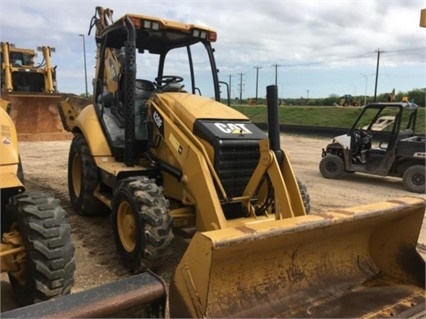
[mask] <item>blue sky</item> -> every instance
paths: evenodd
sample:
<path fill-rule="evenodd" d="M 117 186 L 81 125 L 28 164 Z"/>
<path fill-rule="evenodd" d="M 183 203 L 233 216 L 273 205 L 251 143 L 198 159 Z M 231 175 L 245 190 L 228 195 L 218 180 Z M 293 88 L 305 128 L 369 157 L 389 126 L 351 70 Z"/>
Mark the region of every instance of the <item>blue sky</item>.
<path fill-rule="evenodd" d="M 412 0 L 286 0 L 242 1 L 238 0 L 124 1 L 110 1 L 2 0 L 0 4 L 0 40 L 15 43 L 16 47 L 33 48 L 45 44 L 56 48 L 52 58 L 53 65 L 57 65 L 58 88 L 62 92 L 79 94 L 85 92 L 82 36 L 78 34 L 85 34 L 87 65 L 89 82 L 94 73 L 95 44 L 93 35 L 87 36 L 90 19 L 94 15 L 96 5 L 113 9 L 115 20 L 126 13 L 138 13 L 209 26 L 218 31 L 218 41 L 214 44 L 221 81 L 232 81 L 232 97 L 239 96 L 240 80 L 243 98 L 254 97 L 256 88 L 256 66 L 260 66 L 259 73 L 259 96 L 265 96 L 265 86 L 275 83 L 275 65 L 277 65 L 277 79 L 280 97 L 326 97 L 331 94 L 374 95 L 377 50 L 382 51 L 379 68 L 378 93 L 390 92 L 394 87 L 397 92 L 426 87 L 426 28 L 419 28 L 420 10 L 426 7 L 426 1 Z"/>

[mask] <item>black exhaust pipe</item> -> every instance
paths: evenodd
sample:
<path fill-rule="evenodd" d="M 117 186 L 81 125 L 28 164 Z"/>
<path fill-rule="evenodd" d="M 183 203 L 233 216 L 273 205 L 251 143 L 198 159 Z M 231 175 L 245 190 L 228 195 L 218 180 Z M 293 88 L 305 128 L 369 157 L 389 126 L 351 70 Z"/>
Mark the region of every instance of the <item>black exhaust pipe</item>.
<path fill-rule="evenodd" d="M 125 21 L 127 27 L 128 35 L 127 41 L 125 43 L 125 48 L 124 83 L 124 103 L 125 125 L 124 157 L 124 164 L 127 166 L 134 166 L 136 160 L 135 151 L 135 91 L 136 69 L 136 38 L 135 27 L 128 17 Z"/>
<path fill-rule="evenodd" d="M 266 98 L 267 98 L 268 125 L 268 135 L 270 143 L 270 148 L 275 154 L 280 165 L 283 159 L 283 154 L 280 145 L 280 128 L 278 110 L 278 87 L 275 85 L 271 85 L 266 87 L 267 94 Z"/>

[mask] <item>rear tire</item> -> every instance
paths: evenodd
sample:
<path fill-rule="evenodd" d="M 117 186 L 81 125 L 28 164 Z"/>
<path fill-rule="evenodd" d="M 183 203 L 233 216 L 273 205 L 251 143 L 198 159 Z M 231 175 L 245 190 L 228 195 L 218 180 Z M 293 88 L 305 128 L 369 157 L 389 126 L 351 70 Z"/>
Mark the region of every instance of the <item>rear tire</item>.
<path fill-rule="evenodd" d="M 84 136 L 80 134 L 76 134 L 73 139 L 70 148 L 68 162 L 68 186 L 71 205 L 76 212 L 81 215 L 104 215 L 110 213 L 107 209 L 93 194 L 99 182 L 97 167 Z"/>
<path fill-rule="evenodd" d="M 75 260 L 74 255 L 74 247 L 71 240 L 71 229 L 65 218 L 65 212 L 59 204 L 59 200 L 48 194 L 40 192 L 28 192 L 11 197 L 5 212 L 20 233 L 25 250 L 25 257 L 22 265 L 24 269 L 23 274 L 9 273 L 9 279 L 17 301 L 21 305 L 27 305 L 42 301 L 59 296 L 69 294 L 74 283 Z"/>
<path fill-rule="evenodd" d="M 113 217 L 112 222 L 115 241 L 118 252 L 122 260 L 126 267 L 135 272 L 145 271 L 147 269 L 155 269 L 159 267 L 170 253 L 170 245 L 173 239 L 172 226 L 172 219 L 169 213 L 169 203 L 164 197 L 162 191 L 162 187 L 156 185 L 154 181 L 146 177 L 132 177 L 121 180 L 114 191 L 112 206 Z"/>
<path fill-rule="evenodd" d="M 331 179 L 337 179 L 342 177 L 344 173 L 344 163 L 341 157 L 338 156 L 333 154 L 327 154 L 326 156 L 322 158 L 319 165 L 319 169 L 323 177 Z"/>
<path fill-rule="evenodd" d="M 409 191 L 417 193 L 424 193 L 426 192 L 425 185 L 425 166 L 423 165 L 414 165 L 406 169 L 406 170 L 403 175 L 403 183 L 404 185 Z"/>

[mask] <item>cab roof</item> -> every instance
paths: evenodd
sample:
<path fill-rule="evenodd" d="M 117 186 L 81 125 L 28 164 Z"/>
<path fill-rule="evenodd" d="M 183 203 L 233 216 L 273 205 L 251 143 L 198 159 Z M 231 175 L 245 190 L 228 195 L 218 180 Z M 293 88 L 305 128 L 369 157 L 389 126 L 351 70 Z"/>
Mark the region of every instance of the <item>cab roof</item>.
<path fill-rule="evenodd" d="M 149 16 L 137 14 L 126 14 L 103 30 L 100 38 L 101 42 L 106 41 L 106 46 L 118 49 L 122 47 L 127 39 L 126 22 L 128 18 L 135 27 L 136 35 L 136 47 L 141 53 L 145 50 L 157 54 L 175 48 L 182 47 L 200 42 L 212 42 L 216 41 L 216 31 L 210 28 L 193 24 L 187 24 L 165 19 Z"/>

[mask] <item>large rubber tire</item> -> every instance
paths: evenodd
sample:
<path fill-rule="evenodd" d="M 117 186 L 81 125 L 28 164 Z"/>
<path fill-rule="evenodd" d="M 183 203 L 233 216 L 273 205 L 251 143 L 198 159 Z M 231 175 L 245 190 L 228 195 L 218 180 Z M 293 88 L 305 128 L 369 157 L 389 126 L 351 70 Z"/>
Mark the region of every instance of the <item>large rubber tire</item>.
<path fill-rule="evenodd" d="M 300 193 L 306 213 L 307 214 L 309 214 L 311 211 L 311 206 L 310 197 L 308 193 L 306 185 L 303 181 L 298 178 L 296 178 L 298 185 Z"/>
<path fill-rule="evenodd" d="M 319 165 L 319 169 L 323 177 L 331 179 L 337 179 L 342 177 L 344 173 L 344 163 L 341 157 L 338 156 L 333 154 L 327 154 L 326 156 L 322 158 Z"/>
<path fill-rule="evenodd" d="M 23 185 L 24 183 L 25 185 L 24 173 L 22 164 L 20 156 L 19 157 L 18 168 L 17 172 L 17 176 Z"/>
<path fill-rule="evenodd" d="M 425 166 L 423 165 L 414 165 L 406 169 L 406 170 L 403 175 L 403 183 L 404 185 L 409 191 L 417 193 L 424 193 L 426 192 L 425 185 Z"/>
<path fill-rule="evenodd" d="M 118 252 L 125 266 L 135 272 L 139 272 L 160 267 L 169 255 L 171 251 L 171 243 L 173 239 L 172 226 L 172 218 L 169 213 L 169 202 L 164 198 L 162 187 L 156 185 L 154 181 L 146 177 L 132 177 L 121 180 L 114 191 L 112 203 L 112 209 L 113 215 L 112 222 L 115 241 Z"/>
<path fill-rule="evenodd" d="M 16 223 L 25 248 L 25 260 L 23 261 L 24 273 L 20 275 L 20 281 L 10 272 L 9 279 L 17 301 L 21 305 L 27 305 L 42 301 L 59 296 L 69 294 L 74 283 L 74 272 L 76 268 L 74 254 L 74 247 L 71 240 L 71 229 L 65 217 L 66 213 L 59 203 L 52 195 L 40 192 L 28 192 L 10 197 L 5 212 L 13 223 Z"/>
<path fill-rule="evenodd" d="M 105 205 L 93 196 L 95 190 L 99 183 L 98 172 L 97 167 L 84 136 L 80 134 L 76 134 L 73 139 L 70 148 L 68 162 L 68 186 L 71 205 L 76 212 L 81 215 L 104 215 L 109 213 L 109 212 Z"/>

